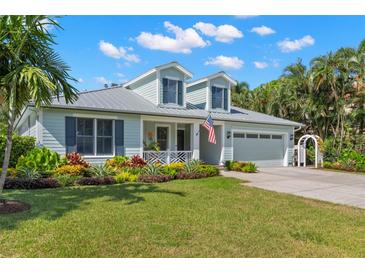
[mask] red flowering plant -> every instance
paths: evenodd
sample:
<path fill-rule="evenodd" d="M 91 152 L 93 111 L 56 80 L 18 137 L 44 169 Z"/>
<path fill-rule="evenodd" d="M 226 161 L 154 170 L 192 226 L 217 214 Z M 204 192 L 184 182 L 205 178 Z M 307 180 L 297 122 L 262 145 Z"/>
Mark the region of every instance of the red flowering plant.
<path fill-rule="evenodd" d="M 139 168 L 144 167 L 147 163 L 138 155 L 134 155 L 132 158 L 127 161 L 126 162 L 126 166 L 130 167 L 131 168 Z"/>
<path fill-rule="evenodd" d="M 66 154 L 66 158 L 68 162 L 69 165 L 80 165 L 86 168 L 90 166 L 90 164 L 84 160 L 82 156 L 78 153 L 77 152 L 74 152 Z"/>

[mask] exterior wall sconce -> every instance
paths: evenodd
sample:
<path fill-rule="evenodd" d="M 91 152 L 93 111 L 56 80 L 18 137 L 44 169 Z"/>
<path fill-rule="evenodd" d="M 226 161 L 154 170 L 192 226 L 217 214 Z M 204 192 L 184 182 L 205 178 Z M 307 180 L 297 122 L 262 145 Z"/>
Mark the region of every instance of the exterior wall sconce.
<path fill-rule="evenodd" d="M 229 139 L 231 138 L 231 131 L 227 131 L 226 134 L 226 138 Z"/>

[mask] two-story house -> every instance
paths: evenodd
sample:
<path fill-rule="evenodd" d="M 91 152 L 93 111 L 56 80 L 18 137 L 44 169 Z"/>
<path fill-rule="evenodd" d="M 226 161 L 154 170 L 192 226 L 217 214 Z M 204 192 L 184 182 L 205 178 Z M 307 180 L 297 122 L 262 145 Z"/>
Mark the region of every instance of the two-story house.
<path fill-rule="evenodd" d="M 223 71 L 197 80 L 192 81 L 192 73 L 177 62 L 172 62 L 154 68 L 128 82 L 122 86 L 80 93 L 77 101 L 72 104 L 66 104 L 63 98 L 53 100 L 51 105 L 37 109 L 30 103 L 17 123 L 18 134 L 35 136 L 38 143 L 62 154 L 74 151 L 81 153 L 91 163 L 100 163 L 116 155 L 140 155 L 150 162 L 157 161 L 163 162 L 186 161 L 193 159 L 199 159 L 210 164 L 222 164 L 226 160 L 254 161 L 259 165 L 287 166 L 291 164 L 294 141 L 294 131 L 302 124 L 239 108 L 231 105 L 231 89 L 237 82 Z M 213 119 L 216 138 L 216 144 L 209 143 L 207 130 L 201 126 L 210 113 Z M 152 146 L 157 143 L 161 151 L 154 151 Z"/>

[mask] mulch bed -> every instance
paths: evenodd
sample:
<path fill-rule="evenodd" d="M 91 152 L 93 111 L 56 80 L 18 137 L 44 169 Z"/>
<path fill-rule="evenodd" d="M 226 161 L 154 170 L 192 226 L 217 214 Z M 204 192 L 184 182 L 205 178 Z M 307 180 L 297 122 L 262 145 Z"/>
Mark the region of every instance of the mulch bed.
<path fill-rule="evenodd" d="M 0 214 L 8 214 L 20 212 L 25 211 L 30 209 L 32 207 L 28 204 L 20 201 L 14 200 L 5 200 L 5 204 L 3 201 L 0 201 Z"/>

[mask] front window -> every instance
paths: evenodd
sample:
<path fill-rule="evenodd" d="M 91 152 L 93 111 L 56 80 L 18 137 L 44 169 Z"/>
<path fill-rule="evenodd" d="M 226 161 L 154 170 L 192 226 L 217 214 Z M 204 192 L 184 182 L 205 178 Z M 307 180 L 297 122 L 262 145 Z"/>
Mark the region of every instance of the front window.
<path fill-rule="evenodd" d="M 182 81 L 171 79 L 163 78 L 163 103 L 166 104 L 176 104 L 181 105 L 183 104 L 182 91 L 183 93 Z"/>
<path fill-rule="evenodd" d="M 212 86 L 211 90 L 212 94 L 212 109 L 223 109 L 227 110 L 228 108 L 228 92 L 226 88 Z"/>
<path fill-rule="evenodd" d="M 77 121 L 77 130 L 76 135 L 77 147 L 77 151 L 81 154 L 87 155 L 91 155 L 94 154 L 94 121 L 93 119 L 83 118 L 78 118 Z"/>
<path fill-rule="evenodd" d="M 113 135 L 112 130 L 113 132 L 112 120 L 97 120 L 97 153 L 100 155 L 107 155 L 112 154 L 112 142 L 113 138 L 112 137 Z"/>
<path fill-rule="evenodd" d="M 90 118 L 77 118 L 77 122 L 76 141 L 77 152 L 84 155 L 109 155 L 113 154 L 113 120 L 97 119 L 95 124 L 95 120 Z"/>

